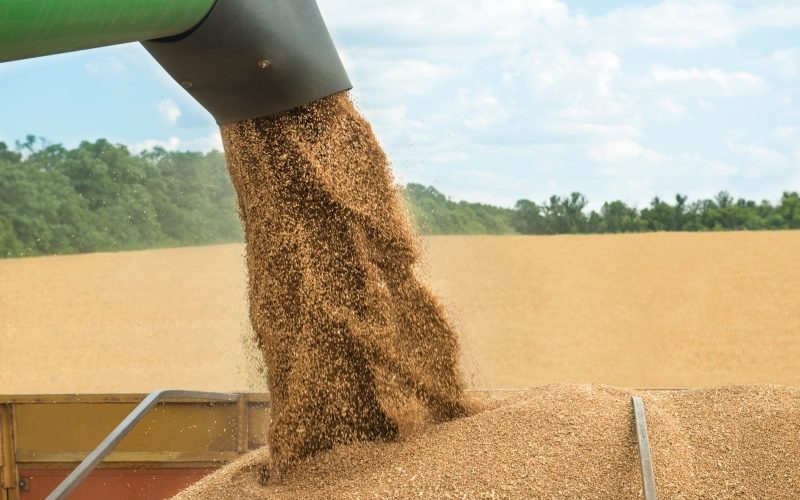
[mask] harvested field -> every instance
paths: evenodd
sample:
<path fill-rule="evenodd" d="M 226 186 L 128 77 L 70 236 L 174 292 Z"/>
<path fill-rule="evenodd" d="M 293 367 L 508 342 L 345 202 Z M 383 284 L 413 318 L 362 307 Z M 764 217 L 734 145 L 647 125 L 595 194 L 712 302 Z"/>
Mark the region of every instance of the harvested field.
<path fill-rule="evenodd" d="M 309 459 L 290 472 L 283 484 L 264 487 L 258 483 L 257 466 L 269 460 L 265 449 L 251 453 L 192 486 L 177 498 L 189 499 L 248 498 L 290 499 L 367 498 L 477 498 L 640 499 L 641 481 L 629 391 L 610 387 L 554 385 L 541 387 L 490 405 L 488 409 L 474 416 L 429 428 L 402 443 L 344 445 Z M 658 498 L 746 498 L 793 499 L 800 490 L 800 389 L 760 386 L 681 391 L 640 393 L 645 401 Z"/>
<path fill-rule="evenodd" d="M 249 325 L 246 313 L 246 278 L 241 257 L 241 245 L 0 260 L 0 339 L 4 360 L 0 367 L 0 393 L 143 392 L 170 386 L 201 390 L 247 388 L 246 358 L 240 338 Z"/>
<path fill-rule="evenodd" d="M 800 231 L 689 234 L 683 233 L 595 236 L 517 237 L 450 236 L 426 238 L 425 271 L 460 331 L 466 371 L 473 387 L 527 387 L 554 382 L 601 383 L 624 386 L 697 386 L 766 383 L 800 386 L 800 235 Z M 4 349 L 0 375 L 1 392 L 138 392 L 166 386 L 213 390 L 261 388 L 249 374 L 240 337 L 247 331 L 246 282 L 242 244 L 121 253 L 0 260 L 0 342 Z"/>

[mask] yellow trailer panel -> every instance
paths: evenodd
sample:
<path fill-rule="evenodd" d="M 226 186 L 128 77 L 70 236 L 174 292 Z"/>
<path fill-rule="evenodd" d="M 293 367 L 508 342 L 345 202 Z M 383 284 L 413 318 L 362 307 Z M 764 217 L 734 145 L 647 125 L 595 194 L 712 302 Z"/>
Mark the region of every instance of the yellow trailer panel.
<path fill-rule="evenodd" d="M 266 443 L 269 399 L 266 394 L 249 393 L 240 395 L 236 402 L 219 402 L 190 399 L 166 399 L 145 416 L 75 492 L 78 498 L 159 498 L 171 495 L 216 468 Z M 0 396 L 0 466 L 2 470 L 2 500 L 42 499 L 121 422 L 144 398 L 144 394 L 84 394 L 80 395 L 42 395 Z"/>

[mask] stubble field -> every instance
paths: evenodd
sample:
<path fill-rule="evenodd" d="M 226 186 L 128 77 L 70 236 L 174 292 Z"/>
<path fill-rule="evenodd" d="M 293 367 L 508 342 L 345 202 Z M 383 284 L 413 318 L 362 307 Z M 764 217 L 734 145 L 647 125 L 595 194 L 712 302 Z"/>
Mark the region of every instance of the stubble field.
<path fill-rule="evenodd" d="M 767 383 L 800 386 L 800 232 L 668 233 L 638 235 L 529 237 L 451 236 L 425 238 L 426 263 L 422 271 L 442 298 L 462 337 L 464 368 L 471 385 L 478 388 L 521 388 L 553 382 L 599 383 L 635 387 L 664 387 Z M 94 392 L 143 392 L 164 387 L 215 390 L 264 389 L 247 346 L 246 280 L 241 245 L 216 246 L 120 253 L 0 260 L 0 343 L 4 362 L 0 366 L 0 393 Z"/>

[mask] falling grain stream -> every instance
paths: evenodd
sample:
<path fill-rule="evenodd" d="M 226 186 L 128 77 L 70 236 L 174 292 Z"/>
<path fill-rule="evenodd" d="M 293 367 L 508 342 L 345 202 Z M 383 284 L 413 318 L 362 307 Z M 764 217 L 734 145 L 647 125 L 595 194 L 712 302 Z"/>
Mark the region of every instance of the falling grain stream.
<path fill-rule="evenodd" d="M 419 255 L 416 238 L 394 183 L 387 160 L 368 125 L 343 93 L 279 115 L 223 125 L 222 134 L 231 178 L 236 189 L 245 230 L 251 322 L 266 365 L 271 399 L 270 462 L 262 472 L 264 479 L 278 480 L 294 462 L 333 445 L 358 441 L 386 441 L 408 436 L 428 421 L 446 421 L 466 414 L 458 356 L 457 336 L 434 295 L 414 274 Z"/>

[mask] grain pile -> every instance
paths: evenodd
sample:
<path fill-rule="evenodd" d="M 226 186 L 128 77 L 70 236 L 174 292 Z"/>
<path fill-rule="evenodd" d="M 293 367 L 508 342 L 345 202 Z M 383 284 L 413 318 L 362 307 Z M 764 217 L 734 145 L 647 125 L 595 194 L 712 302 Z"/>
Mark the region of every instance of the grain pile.
<path fill-rule="evenodd" d="M 416 277 L 413 270 L 419 256 L 415 237 L 393 182 L 387 160 L 365 120 L 357 113 L 347 94 L 339 94 L 279 115 L 232 123 L 221 127 L 228 166 L 237 195 L 245 232 L 249 285 L 250 319 L 266 364 L 271 398 L 270 459 L 263 478 L 279 479 L 297 460 L 338 443 L 395 439 L 409 434 L 428 421 L 445 421 L 465 414 L 461 376 L 457 367 L 457 337 L 434 296 Z"/>
<path fill-rule="evenodd" d="M 485 412 L 429 428 L 404 442 L 342 446 L 304 461 L 288 474 L 283 485 L 260 486 L 254 466 L 266 460 L 267 452 L 256 451 L 193 485 L 178 497 L 183 499 L 260 498 L 278 499 L 453 498 L 641 499 L 641 478 L 629 390 L 601 386 L 547 385 L 492 404 Z M 754 386 L 662 392 L 638 392 L 644 399 L 659 499 L 734 498 L 795 499 L 800 491 L 800 390 L 773 386 Z"/>

